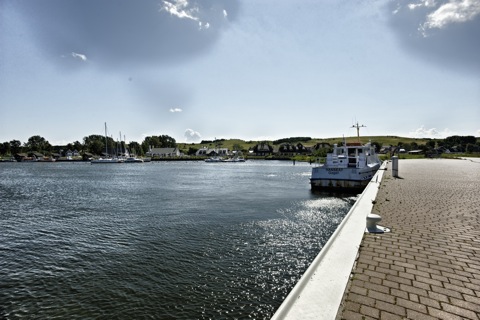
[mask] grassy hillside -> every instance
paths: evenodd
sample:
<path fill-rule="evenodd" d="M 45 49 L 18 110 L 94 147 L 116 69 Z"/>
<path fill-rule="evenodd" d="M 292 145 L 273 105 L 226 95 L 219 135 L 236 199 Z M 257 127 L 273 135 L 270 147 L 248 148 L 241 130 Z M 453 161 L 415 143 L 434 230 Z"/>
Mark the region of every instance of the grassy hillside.
<path fill-rule="evenodd" d="M 227 148 L 230 150 L 234 150 L 236 145 L 240 146 L 240 150 L 247 150 L 252 147 L 263 141 L 247 141 L 239 139 L 228 139 L 214 142 L 201 144 L 202 143 L 179 143 L 178 145 L 181 150 L 186 153 L 190 147 L 197 149 L 204 147 L 214 148 L 217 144 L 218 147 Z M 377 142 L 381 145 L 397 145 L 401 142 L 404 143 L 410 143 L 414 142 L 421 146 L 428 141 L 440 139 L 421 139 L 392 136 L 362 136 L 360 139 L 363 144 L 369 141 Z M 306 141 L 302 141 L 301 143 L 306 146 L 312 146 L 320 142 L 326 142 L 331 144 L 343 142 L 343 137 L 335 137 L 333 138 L 328 138 L 324 139 L 316 138 Z M 357 137 L 345 137 L 347 142 L 357 142 Z M 272 141 L 267 141 L 270 145 L 274 145 Z"/>

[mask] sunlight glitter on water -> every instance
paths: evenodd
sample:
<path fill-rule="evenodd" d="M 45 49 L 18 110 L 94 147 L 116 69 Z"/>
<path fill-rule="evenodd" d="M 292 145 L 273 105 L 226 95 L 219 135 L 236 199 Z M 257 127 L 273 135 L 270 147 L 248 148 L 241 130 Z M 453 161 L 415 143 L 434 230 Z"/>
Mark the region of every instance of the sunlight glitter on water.
<path fill-rule="evenodd" d="M 260 161 L 238 166 L 214 166 L 201 163 L 155 163 L 138 166 L 97 167 L 88 165 L 57 164 L 0 166 L 0 221 L 4 231 L 0 236 L 0 267 L 5 273 L 1 280 L 3 289 L 0 293 L 0 316 L 7 318 L 28 317 L 33 314 L 43 318 L 64 317 L 81 319 L 103 317 L 125 319 L 142 317 L 189 319 L 246 318 L 269 319 L 315 257 L 353 203 L 356 197 L 337 198 L 327 195 L 318 195 L 310 193 L 308 177 L 311 169 L 308 165 L 271 161 Z"/>

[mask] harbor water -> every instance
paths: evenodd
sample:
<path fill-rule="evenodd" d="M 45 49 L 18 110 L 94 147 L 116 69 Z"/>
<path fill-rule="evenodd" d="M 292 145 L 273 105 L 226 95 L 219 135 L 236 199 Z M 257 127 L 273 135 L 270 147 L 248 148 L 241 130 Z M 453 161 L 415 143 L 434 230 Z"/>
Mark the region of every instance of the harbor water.
<path fill-rule="evenodd" d="M 284 161 L 248 161 L 243 163 L 170 162 L 96 165 L 85 163 L 0 163 L 0 319 L 269 319 L 302 275 L 355 202 L 356 197 L 311 193 L 309 182 L 311 165 Z"/>

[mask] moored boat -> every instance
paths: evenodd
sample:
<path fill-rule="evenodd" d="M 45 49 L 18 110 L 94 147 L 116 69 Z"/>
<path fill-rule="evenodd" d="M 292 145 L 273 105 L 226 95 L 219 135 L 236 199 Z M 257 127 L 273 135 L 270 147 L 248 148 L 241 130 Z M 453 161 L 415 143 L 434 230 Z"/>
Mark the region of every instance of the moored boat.
<path fill-rule="evenodd" d="M 105 164 L 118 163 L 122 163 L 125 161 L 124 160 L 117 157 L 108 157 L 108 147 L 107 130 L 107 126 L 105 122 L 105 153 L 107 156 L 106 158 L 102 158 L 94 159 L 90 160 L 91 164 Z"/>
<path fill-rule="evenodd" d="M 324 162 L 312 168 L 312 172 L 310 181 L 312 190 L 339 191 L 357 191 L 361 192 L 370 181 L 380 167 L 381 163 L 374 146 L 370 142 L 363 145 L 360 142 L 356 143 L 345 143 L 341 146 L 334 144 L 333 153 L 328 153 Z M 357 133 L 359 127 L 357 123 Z"/>
<path fill-rule="evenodd" d="M 136 156 L 130 156 L 126 158 L 125 158 L 124 162 L 127 163 L 143 163 L 144 161 L 143 159 L 135 157 Z"/>
<path fill-rule="evenodd" d="M 221 162 L 245 162 L 245 158 L 241 156 L 236 156 L 236 157 L 224 159 L 221 160 Z"/>
<path fill-rule="evenodd" d="M 94 164 L 100 164 L 117 163 L 121 163 L 125 162 L 121 159 L 115 158 L 97 158 L 99 159 L 95 159 L 91 160 L 91 163 Z"/>
<path fill-rule="evenodd" d="M 215 157 L 212 157 L 205 159 L 205 162 L 212 163 L 223 162 L 223 158 L 221 157 L 213 156 Z"/>

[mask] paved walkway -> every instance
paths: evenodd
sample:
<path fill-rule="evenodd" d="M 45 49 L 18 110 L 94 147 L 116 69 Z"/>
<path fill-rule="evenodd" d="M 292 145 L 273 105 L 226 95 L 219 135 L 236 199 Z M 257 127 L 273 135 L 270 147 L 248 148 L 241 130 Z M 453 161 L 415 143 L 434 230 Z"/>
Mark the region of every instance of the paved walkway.
<path fill-rule="evenodd" d="M 480 158 L 472 160 L 449 160 L 443 159 L 399 160 L 399 178 L 392 178 L 391 162 L 384 176 L 372 211 L 381 215 L 383 220 L 378 224 L 391 228 L 391 233 L 379 234 L 365 234 L 354 269 L 338 314 L 336 319 L 471 319 L 480 320 Z"/>

